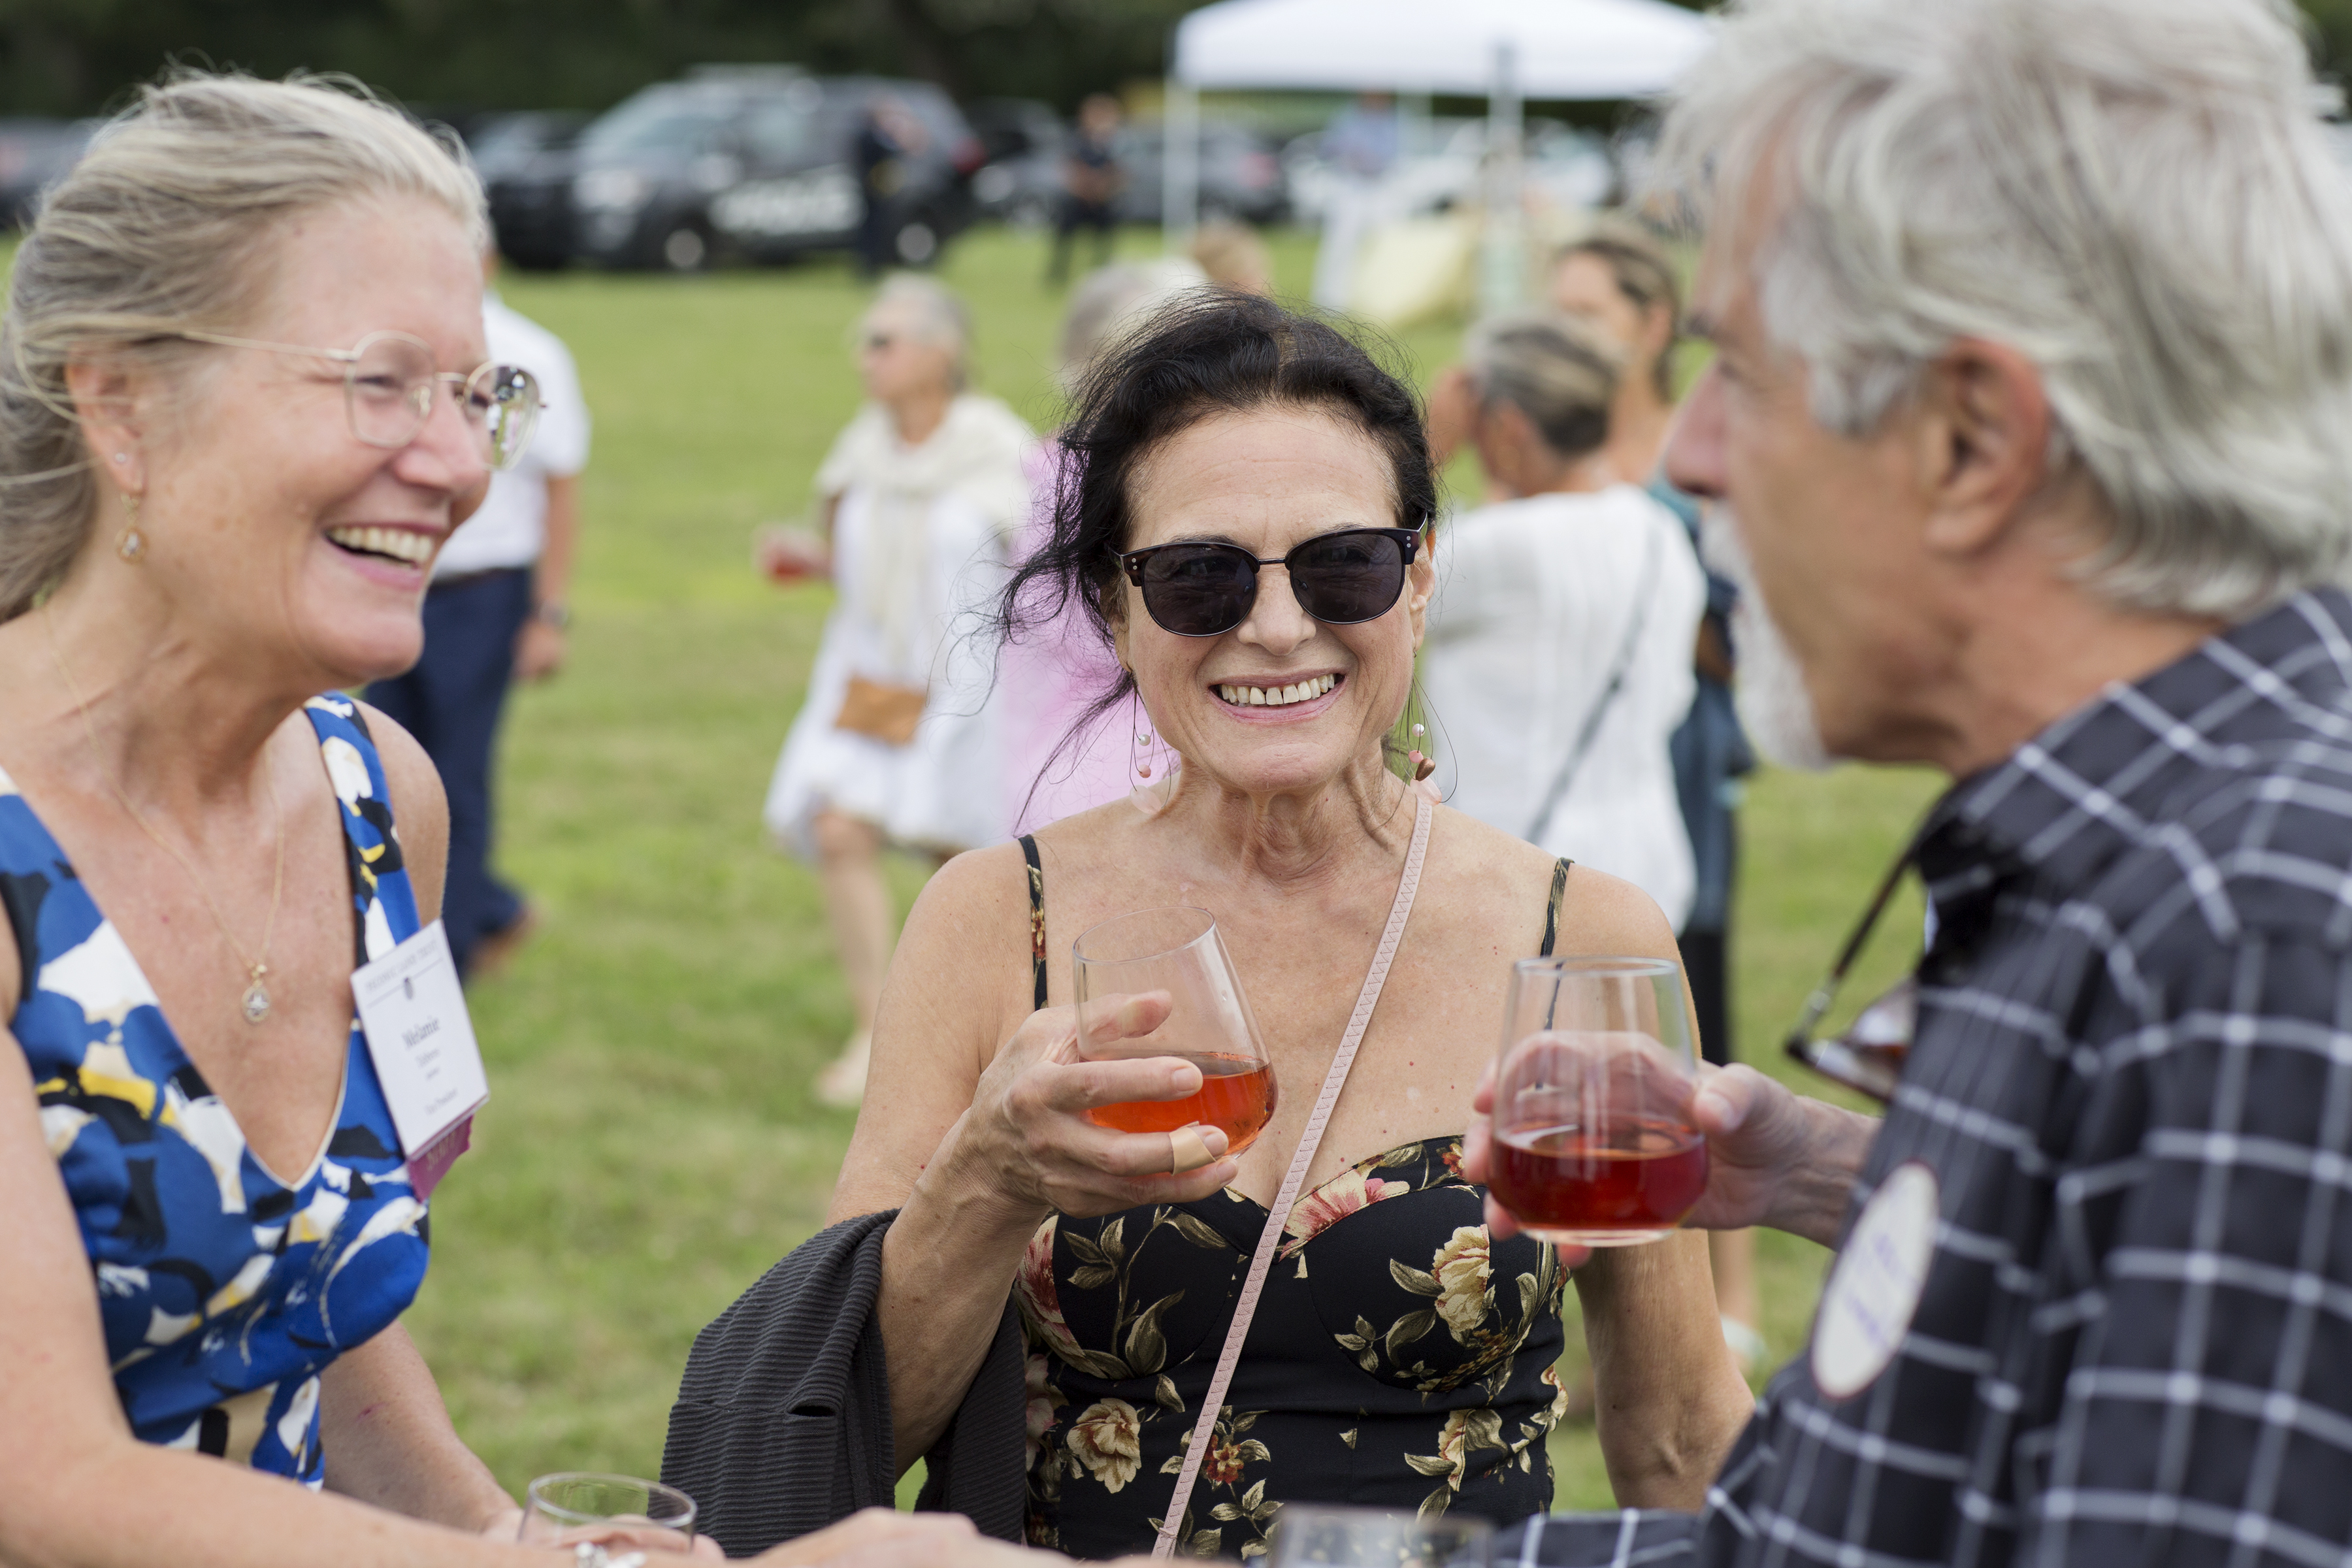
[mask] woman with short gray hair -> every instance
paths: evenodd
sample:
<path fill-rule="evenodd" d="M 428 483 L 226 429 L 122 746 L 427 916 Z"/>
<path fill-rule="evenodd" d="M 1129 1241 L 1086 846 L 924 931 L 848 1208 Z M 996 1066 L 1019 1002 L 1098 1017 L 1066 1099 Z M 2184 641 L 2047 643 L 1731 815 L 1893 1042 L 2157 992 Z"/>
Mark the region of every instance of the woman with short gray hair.
<path fill-rule="evenodd" d="M 1627 879 L 1651 896 L 1678 928 L 1690 910 L 1696 873 L 1666 747 L 1692 704 L 1691 647 L 1705 605 L 1704 578 L 1680 523 L 1655 500 L 1615 474 L 1606 453 L 1619 361 L 1590 331 L 1564 316 L 1527 312 L 1479 324 L 1465 344 L 1465 370 L 1472 407 L 1468 432 L 1489 478 L 1512 498 L 1455 517 L 1438 531 L 1439 588 L 1431 608 L 1422 675 L 1433 745 L 1455 807 L 1552 852 Z"/>
<path fill-rule="evenodd" d="M 1024 458 L 1035 443 L 1030 428 L 1001 400 L 968 390 L 970 320 L 960 300 L 932 279 L 899 274 L 887 281 L 860 322 L 856 352 L 868 401 L 836 439 L 815 479 L 823 538 L 778 530 L 761 540 L 759 559 L 772 577 L 830 574 L 840 595 L 824 632 L 806 698 L 780 756 L 762 814 L 774 842 L 818 866 L 854 1015 L 854 1033 L 815 1086 L 824 1103 L 853 1107 L 863 1094 L 870 1036 L 895 930 L 879 857 L 887 844 L 941 857 L 1005 837 L 1013 807 L 1002 799 L 998 716 L 989 710 L 986 661 L 949 634 L 988 591 L 1030 509 Z"/>

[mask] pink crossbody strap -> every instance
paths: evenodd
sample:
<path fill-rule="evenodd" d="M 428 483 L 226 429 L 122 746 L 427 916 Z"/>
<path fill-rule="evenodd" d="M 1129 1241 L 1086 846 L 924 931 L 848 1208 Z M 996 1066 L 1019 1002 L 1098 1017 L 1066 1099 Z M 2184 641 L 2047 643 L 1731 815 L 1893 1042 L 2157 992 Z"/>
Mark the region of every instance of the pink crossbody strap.
<path fill-rule="evenodd" d="M 1293 1207 L 1379 999 L 1412 907 L 1423 865 L 1433 813 L 1427 797 L 1415 789 L 1416 818 L 1395 900 L 1352 1015 L 1271 1209 L 1238 1298 L 1235 1312 L 1196 1422 L 1153 1552 L 1155 1559 L 1171 1555 L 1264 1286 Z"/>

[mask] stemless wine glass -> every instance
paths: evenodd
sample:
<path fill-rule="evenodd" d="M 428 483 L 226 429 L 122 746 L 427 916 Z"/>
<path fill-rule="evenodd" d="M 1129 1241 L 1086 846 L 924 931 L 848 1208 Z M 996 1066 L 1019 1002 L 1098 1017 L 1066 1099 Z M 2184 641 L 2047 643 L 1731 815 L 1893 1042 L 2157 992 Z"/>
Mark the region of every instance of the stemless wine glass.
<path fill-rule="evenodd" d="M 1125 1132 L 1171 1131 L 1187 1126 L 1216 1126 L 1226 1133 L 1229 1156 L 1246 1149 L 1269 1121 L 1277 1094 L 1265 1045 L 1213 918 L 1205 910 L 1165 905 L 1118 917 L 1087 930 L 1074 946 L 1079 1055 L 1088 1060 L 1175 1057 L 1193 1063 L 1202 1074 L 1200 1091 L 1181 1100 L 1127 1102 L 1097 1108 L 1089 1113 L 1096 1123 Z M 1171 1004 L 1167 1017 L 1147 1036 L 1097 1038 L 1112 1015 L 1129 999 L 1154 993 L 1165 994 Z"/>
<path fill-rule="evenodd" d="M 1696 1076 L 1692 1032 L 1680 967 L 1668 960 L 1570 956 L 1518 961 L 1514 967 L 1496 1085 L 1490 1192 L 1530 1233 L 1555 1243 L 1589 1247 L 1638 1244 L 1664 1237 L 1695 1208 L 1706 1185 L 1706 1142 L 1688 1118 Z"/>
<path fill-rule="evenodd" d="M 1486 1568 L 1490 1562 L 1492 1524 L 1476 1516 L 1444 1514 L 1430 1516 L 1366 1508 L 1289 1503 L 1281 1510 L 1272 1543 L 1271 1568 L 1304 1568 L 1307 1565 L 1332 1565 L 1336 1568 Z"/>
<path fill-rule="evenodd" d="M 632 1546 L 685 1554 L 692 1547 L 698 1507 L 685 1492 L 658 1482 L 616 1474 L 565 1471 L 532 1479 L 527 1489 L 520 1539 L 530 1544 L 561 1544 L 578 1540 L 609 1541 Z"/>

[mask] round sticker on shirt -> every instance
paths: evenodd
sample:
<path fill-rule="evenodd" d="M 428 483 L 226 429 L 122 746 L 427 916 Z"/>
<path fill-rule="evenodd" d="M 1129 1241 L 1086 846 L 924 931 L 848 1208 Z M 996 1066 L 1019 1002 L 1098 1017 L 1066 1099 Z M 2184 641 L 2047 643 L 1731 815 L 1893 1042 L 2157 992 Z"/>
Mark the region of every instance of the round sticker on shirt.
<path fill-rule="evenodd" d="M 1885 1370 L 1909 1327 L 1922 1294 L 1932 1257 L 1938 1214 L 1939 1183 L 1929 1166 L 1914 1160 L 1894 1170 L 1864 1207 L 1834 1266 L 1818 1311 L 1811 1352 L 1811 1373 L 1817 1387 L 1829 1398 L 1842 1400 L 1862 1392 Z"/>

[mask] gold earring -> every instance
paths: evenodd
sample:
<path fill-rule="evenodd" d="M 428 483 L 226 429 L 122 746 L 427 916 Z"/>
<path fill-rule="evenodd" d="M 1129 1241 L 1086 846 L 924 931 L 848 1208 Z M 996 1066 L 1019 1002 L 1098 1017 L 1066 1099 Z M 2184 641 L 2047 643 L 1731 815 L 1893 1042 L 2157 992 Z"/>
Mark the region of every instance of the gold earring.
<path fill-rule="evenodd" d="M 142 561 L 147 543 L 137 523 L 140 498 L 137 494 L 125 491 L 122 497 L 128 518 L 115 542 L 115 551 L 119 557 L 127 563 L 136 564 Z"/>

